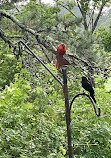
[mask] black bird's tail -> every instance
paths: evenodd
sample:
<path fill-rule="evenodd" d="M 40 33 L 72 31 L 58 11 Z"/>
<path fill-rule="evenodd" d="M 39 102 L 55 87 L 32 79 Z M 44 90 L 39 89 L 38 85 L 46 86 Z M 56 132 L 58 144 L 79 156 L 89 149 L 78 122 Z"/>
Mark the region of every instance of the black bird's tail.
<path fill-rule="evenodd" d="M 96 103 L 96 98 L 95 100 L 94 94 L 90 93 L 90 95 L 94 102 Z"/>

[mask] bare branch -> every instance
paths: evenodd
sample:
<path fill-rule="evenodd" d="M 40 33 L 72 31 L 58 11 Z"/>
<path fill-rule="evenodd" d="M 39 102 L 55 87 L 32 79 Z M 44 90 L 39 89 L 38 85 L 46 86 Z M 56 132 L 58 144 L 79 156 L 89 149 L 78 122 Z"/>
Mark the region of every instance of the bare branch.
<path fill-rule="evenodd" d="M 91 33 L 93 33 L 97 25 L 99 19 L 101 15 L 102 11 L 104 7 L 107 2 L 108 1 L 104 2 L 106 1 L 102 1 L 102 3 L 98 14 L 95 21 L 91 31 L 93 32 Z"/>
<path fill-rule="evenodd" d="M 88 63 L 80 58 L 76 57 L 78 56 L 68 54 L 68 56 L 77 60 L 81 62 L 86 66 L 91 67 Z"/>
<path fill-rule="evenodd" d="M 59 3 L 59 5 L 66 9 L 68 12 L 69 10 L 69 14 L 70 13 L 76 18 L 78 17 L 67 7 L 61 3 Z"/>
<path fill-rule="evenodd" d="M 88 29 L 86 18 L 86 13 L 84 13 L 80 5 L 78 0 L 76 0 L 78 7 L 83 17 L 84 25 L 85 30 L 89 30 Z"/>
<path fill-rule="evenodd" d="M 29 28 L 28 28 L 22 24 L 21 25 L 20 21 L 13 16 L 6 12 L 7 11 L 1 10 L 0 11 L 0 15 L 5 17 L 11 20 L 12 21 L 22 29 L 25 31 L 29 32 L 30 33 L 33 35 L 37 34 L 35 33 L 37 32 L 33 30 Z"/>

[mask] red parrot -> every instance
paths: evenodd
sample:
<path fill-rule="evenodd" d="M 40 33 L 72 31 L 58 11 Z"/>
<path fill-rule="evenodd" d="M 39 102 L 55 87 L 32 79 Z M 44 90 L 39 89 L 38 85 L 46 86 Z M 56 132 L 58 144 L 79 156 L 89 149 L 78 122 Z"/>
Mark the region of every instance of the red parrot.
<path fill-rule="evenodd" d="M 70 63 L 62 56 L 65 55 L 66 51 L 66 45 L 63 43 L 59 45 L 57 49 L 56 62 L 55 68 L 56 67 L 58 69 L 59 69 L 66 65 L 70 65 Z"/>

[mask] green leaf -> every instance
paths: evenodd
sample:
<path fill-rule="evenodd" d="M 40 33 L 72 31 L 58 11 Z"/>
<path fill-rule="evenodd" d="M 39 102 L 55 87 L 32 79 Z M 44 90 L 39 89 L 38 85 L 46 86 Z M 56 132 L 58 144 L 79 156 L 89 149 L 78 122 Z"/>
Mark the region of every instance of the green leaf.
<path fill-rule="evenodd" d="M 103 84 L 105 85 L 105 89 L 109 91 L 111 91 L 111 76 L 109 79 L 108 77 L 107 83 Z"/>
<path fill-rule="evenodd" d="M 66 151 L 67 150 L 63 149 L 62 150 L 63 155 L 66 155 Z"/>
<path fill-rule="evenodd" d="M 63 146 L 61 146 L 60 145 L 59 150 L 63 150 Z"/>

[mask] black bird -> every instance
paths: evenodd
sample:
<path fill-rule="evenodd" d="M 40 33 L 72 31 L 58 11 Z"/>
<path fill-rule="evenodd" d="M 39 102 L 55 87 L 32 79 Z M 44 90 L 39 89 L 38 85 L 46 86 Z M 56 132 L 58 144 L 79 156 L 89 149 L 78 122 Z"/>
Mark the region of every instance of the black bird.
<path fill-rule="evenodd" d="M 91 84 L 84 75 L 82 78 L 82 82 L 80 83 L 82 83 L 82 87 L 89 92 L 91 97 L 96 104 L 96 100 L 94 96 L 94 90 Z"/>

